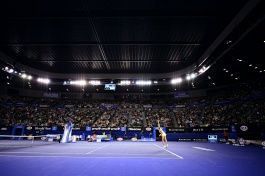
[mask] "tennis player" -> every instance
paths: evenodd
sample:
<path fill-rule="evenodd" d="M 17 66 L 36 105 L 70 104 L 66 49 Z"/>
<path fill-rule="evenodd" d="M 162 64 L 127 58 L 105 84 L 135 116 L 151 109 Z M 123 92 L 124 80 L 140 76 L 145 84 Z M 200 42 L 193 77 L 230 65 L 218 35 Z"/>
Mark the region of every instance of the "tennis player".
<path fill-rule="evenodd" d="M 166 136 L 167 135 L 162 129 L 160 126 L 159 120 L 157 121 L 158 123 L 158 128 L 160 135 L 158 135 L 162 137 L 163 148 L 167 148 L 168 146 L 168 142 Z"/>

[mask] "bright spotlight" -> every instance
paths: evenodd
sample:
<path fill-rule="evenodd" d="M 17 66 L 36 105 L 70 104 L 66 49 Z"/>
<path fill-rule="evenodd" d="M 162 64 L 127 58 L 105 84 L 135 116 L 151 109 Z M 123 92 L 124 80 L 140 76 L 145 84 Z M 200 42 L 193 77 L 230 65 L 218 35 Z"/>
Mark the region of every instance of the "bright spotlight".
<path fill-rule="evenodd" d="M 173 84 L 180 83 L 182 82 L 182 78 L 179 78 L 171 80 L 172 85 Z"/>
<path fill-rule="evenodd" d="M 150 81 L 136 81 L 136 84 L 139 85 L 151 85 L 153 83 Z"/>
<path fill-rule="evenodd" d="M 22 74 L 21 76 L 22 78 L 26 78 L 28 76 L 26 74 Z"/>
<path fill-rule="evenodd" d="M 76 81 L 70 81 L 70 84 L 77 85 L 86 85 L 86 81 L 84 80 L 78 80 Z"/>
<path fill-rule="evenodd" d="M 50 80 L 49 79 L 39 78 L 36 80 L 41 83 L 49 84 L 50 82 Z"/>
<path fill-rule="evenodd" d="M 131 82 L 127 80 L 124 80 L 119 83 L 122 85 L 130 85 L 131 83 Z"/>
<path fill-rule="evenodd" d="M 100 81 L 94 81 L 96 80 L 92 81 L 89 81 L 90 84 L 95 85 L 100 85 Z"/>

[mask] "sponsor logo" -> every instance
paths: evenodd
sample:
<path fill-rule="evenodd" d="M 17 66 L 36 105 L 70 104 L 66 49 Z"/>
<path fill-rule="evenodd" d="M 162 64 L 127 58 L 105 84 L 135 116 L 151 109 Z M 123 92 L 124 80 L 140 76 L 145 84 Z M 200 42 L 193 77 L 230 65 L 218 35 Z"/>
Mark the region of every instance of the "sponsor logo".
<path fill-rule="evenodd" d="M 179 141 L 192 141 L 192 139 L 188 138 L 180 138 Z"/>
<path fill-rule="evenodd" d="M 228 131 L 228 128 L 212 128 L 212 131 L 224 131 L 224 130 Z"/>
<path fill-rule="evenodd" d="M 7 130 L 7 128 L 1 128 L 1 130 Z"/>
<path fill-rule="evenodd" d="M 263 141 L 262 144 L 265 148 L 265 141 Z"/>
<path fill-rule="evenodd" d="M 175 131 L 183 131 L 184 133 L 185 129 L 181 128 L 183 129 L 180 128 L 178 129 L 167 129 L 171 132 L 172 130 L 172 132 Z"/>
<path fill-rule="evenodd" d="M 145 129 L 147 130 L 145 131 L 151 131 L 153 129 L 149 127 Z"/>
<path fill-rule="evenodd" d="M 137 138 L 133 138 L 135 137 L 131 138 L 132 141 L 137 141 Z"/>
<path fill-rule="evenodd" d="M 128 128 L 128 131 L 141 131 L 141 128 Z"/>
<path fill-rule="evenodd" d="M 116 128 L 110 128 L 110 130 L 115 130 L 113 131 L 117 130 L 117 131 L 121 129 L 118 127 Z"/>
<path fill-rule="evenodd" d="M 248 129 L 248 127 L 246 126 L 241 126 L 240 129 L 242 131 L 247 131 Z"/>
<path fill-rule="evenodd" d="M 92 127 L 92 130 L 110 130 L 110 127 Z"/>
<path fill-rule="evenodd" d="M 30 126 L 29 126 L 25 129 L 30 130 L 33 128 Z"/>
<path fill-rule="evenodd" d="M 201 129 L 193 129 L 193 131 L 203 131 L 202 127 Z"/>
<path fill-rule="evenodd" d="M 121 137 L 117 138 L 117 141 L 122 141 L 123 139 L 124 138 L 119 138 Z"/>
<path fill-rule="evenodd" d="M 194 138 L 196 139 L 193 139 L 193 141 L 207 141 L 207 139 L 198 138 Z"/>
<path fill-rule="evenodd" d="M 35 130 L 51 130 L 51 128 L 49 127 L 35 127 Z"/>

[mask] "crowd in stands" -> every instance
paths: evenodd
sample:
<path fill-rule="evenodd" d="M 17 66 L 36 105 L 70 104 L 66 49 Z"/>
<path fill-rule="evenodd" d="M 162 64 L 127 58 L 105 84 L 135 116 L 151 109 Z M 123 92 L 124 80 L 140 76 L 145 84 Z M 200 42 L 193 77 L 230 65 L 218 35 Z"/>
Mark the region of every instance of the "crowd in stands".
<path fill-rule="evenodd" d="M 0 126 L 12 126 L 16 125 L 37 126 L 64 126 L 67 118 L 71 118 L 76 127 L 94 126 L 95 127 L 120 127 L 124 126 L 133 127 L 150 127 L 157 126 L 157 120 L 161 120 L 161 125 L 167 127 L 186 127 L 227 126 L 232 123 L 238 124 L 251 123 L 259 124 L 260 123 L 265 123 L 265 96 L 264 87 L 259 86 L 256 90 L 244 84 L 240 89 L 238 87 L 233 89 L 225 90 L 216 93 L 212 93 L 206 96 L 193 98 L 186 97 L 167 100 L 129 100 L 100 100 L 56 99 L 25 97 L 3 94 L 0 95 L 1 106 L 0 113 Z"/>
<path fill-rule="evenodd" d="M 113 116 L 110 126 L 111 127 L 122 127 L 127 126 L 127 125 L 129 121 L 130 111 L 126 109 L 121 109 L 119 108 L 115 115 L 116 116 Z"/>
<path fill-rule="evenodd" d="M 159 120 L 162 124 L 163 122 L 163 126 L 168 127 L 174 127 L 173 123 L 174 117 L 170 114 L 172 114 L 170 110 L 165 108 L 161 109 L 155 109 L 149 108 L 145 110 L 145 117 L 147 122 L 147 126 L 150 127 L 157 126 L 157 120 Z"/>
<path fill-rule="evenodd" d="M 129 126 L 136 127 L 140 127 L 144 126 L 144 121 L 143 123 L 144 117 L 143 117 L 144 115 L 142 109 L 143 108 L 136 109 L 138 108 L 133 108 L 135 109 L 132 109 L 130 118 L 130 122 Z"/>

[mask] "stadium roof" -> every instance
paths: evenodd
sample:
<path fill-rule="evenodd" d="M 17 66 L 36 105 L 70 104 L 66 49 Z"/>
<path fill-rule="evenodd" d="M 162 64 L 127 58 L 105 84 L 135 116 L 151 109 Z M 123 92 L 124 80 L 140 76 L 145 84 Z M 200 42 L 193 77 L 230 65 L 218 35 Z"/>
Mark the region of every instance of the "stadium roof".
<path fill-rule="evenodd" d="M 167 1 L 157 0 L 60 0 L 53 1 L 49 0 L 32 0 L 28 1 L 14 0 L 5 0 L 0 2 L 0 57 L 2 69 L 1 74 L 1 85 L 21 87 L 20 77 L 4 68 L 17 69 L 17 73 L 26 73 L 35 78 L 40 77 L 52 79 L 53 85 L 57 85 L 56 92 L 63 88 L 62 82 L 81 79 L 88 80 L 100 80 L 104 83 L 118 83 L 122 80 L 148 80 L 157 81 L 157 85 L 166 86 L 173 78 L 184 77 L 193 73 L 197 74 L 194 80 L 187 81 L 177 90 L 186 90 L 207 88 L 231 84 L 238 82 L 265 77 L 265 64 L 264 60 L 265 52 L 265 2 L 261 0 L 224 0 L 220 1 L 212 0 L 171 0 Z M 203 69 L 207 69 L 204 73 L 198 72 Z M 31 86 L 35 82 L 31 80 Z"/>

